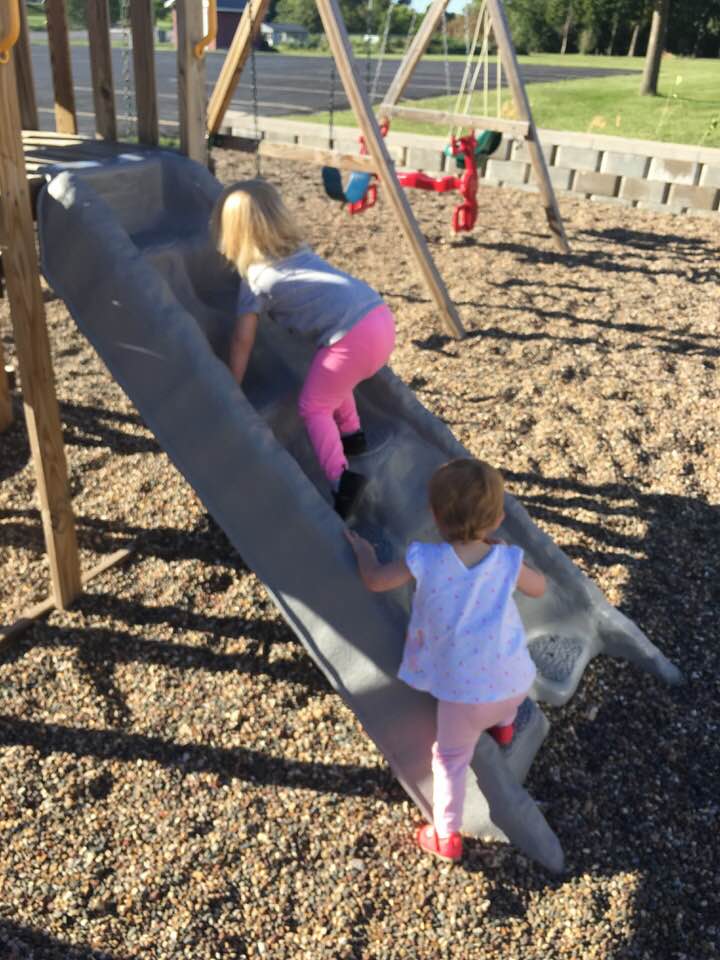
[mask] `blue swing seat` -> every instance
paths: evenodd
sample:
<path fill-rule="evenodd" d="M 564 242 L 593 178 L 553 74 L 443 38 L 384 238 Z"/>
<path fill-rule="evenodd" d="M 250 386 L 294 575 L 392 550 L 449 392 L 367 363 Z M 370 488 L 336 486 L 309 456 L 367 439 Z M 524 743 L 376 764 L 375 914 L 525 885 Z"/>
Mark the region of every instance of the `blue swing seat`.
<path fill-rule="evenodd" d="M 362 200 L 367 193 L 373 174 L 357 171 L 353 171 L 348 179 L 347 184 L 343 185 L 341 173 L 339 169 L 332 167 L 326 166 L 321 169 L 324 188 L 329 197 L 340 202 L 353 204 Z"/>

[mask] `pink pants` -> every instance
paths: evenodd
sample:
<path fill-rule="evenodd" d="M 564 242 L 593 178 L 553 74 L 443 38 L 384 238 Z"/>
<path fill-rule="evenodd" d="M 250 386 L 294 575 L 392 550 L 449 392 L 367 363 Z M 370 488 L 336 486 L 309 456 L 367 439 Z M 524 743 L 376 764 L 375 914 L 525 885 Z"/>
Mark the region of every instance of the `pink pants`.
<path fill-rule="evenodd" d="M 395 344 L 395 324 L 393 314 L 385 304 L 373 309 L 336 343 L 318 350 L 313 359 L 299 398 L 299 410 L 319 462 L 331 485 L 335 486 L 340 476 L 348 465 L 342 446 L 341 436 L 353 433 L 360 429 L 360 422 L 352 390 L 362 381 L 372 376 L 387 362 Z"/>
<path fill-rule="evenodd" d="M 513 722 L 519 705 L 525 699 L 526 693 L 506 700 L 487 703 L 471 704 L 443 701 L 437 702 L 437 731 L 432 750 L 433 790 L 433 816 L 435 829 L 439 837 L 446 837 L 461 828 L 465 793 L 466 773 L 474 752 L 476 744 L 482 732 L 494 726 L 505 726 Z"/>

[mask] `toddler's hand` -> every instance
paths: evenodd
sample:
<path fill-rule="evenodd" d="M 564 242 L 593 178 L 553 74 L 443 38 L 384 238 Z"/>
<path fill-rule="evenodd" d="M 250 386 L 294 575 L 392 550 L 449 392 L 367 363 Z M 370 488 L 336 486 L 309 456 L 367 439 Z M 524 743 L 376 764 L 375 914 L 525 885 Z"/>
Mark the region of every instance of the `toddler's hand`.
<path fill-rule="evenodd" d="M 350 544 L 359 562 L 366 560 L 372 563 L 377 563 L 377 559 L 375 550 L 371 543 L 352 530 L 345 528 L 344 533 L 346 538 Z"/>

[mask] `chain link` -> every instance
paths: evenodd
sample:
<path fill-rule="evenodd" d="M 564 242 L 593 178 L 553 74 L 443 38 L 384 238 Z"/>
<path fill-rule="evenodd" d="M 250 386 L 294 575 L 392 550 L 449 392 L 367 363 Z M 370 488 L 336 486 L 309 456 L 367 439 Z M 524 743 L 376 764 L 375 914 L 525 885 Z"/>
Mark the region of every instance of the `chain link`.
<path fill-rule="evenodd" d="M 444 59 L 446 96 L 450 97 L 452 92 L 451 88 L 450 71 L 448 45 L 448 31 L 446 11 L 447 10 L 443 9 L 442 16 L 442 40 Z"/>
<path fill-rule="evenodd" d="M 261 160 L 259 149 L 261 137 L 259 127 L 257 76 L 255 52 L 255 32 L 254 25 L 253 4 L 254 0 L 248 0 L 248 8 L 250 35 L 251 85 L 254 136 L 257 146 L 255 153 L 255 169 L 256 177 L 262 177 Z"/>
<path fill-rule="evenodd" d="M 128 140 L 132 132 L 132 126 L 136 116 L 133 88 L 131 84 L 130 61 L 131 40 L 130 23 L 130 0 L 122 0 L 121 4 L 120 15 L 122 34 L 121 61 L 121 68 L 123 88 L 123 97 L 125 110 L 124 131 L 124 137 Z"/>
<path fill-rule="evenodd" d="M 331 56 L 331 71 L 330 78 L 329 101 L 328 139 L 328 148 L 333 150 L 334 140 L 334 123 L 335 101 L 336 79 L 336 73 L 334 61 Z"/>
<path fill-rule="evenodd" d="M 366 54 L 365 59 L 365 83 L 366 93 L 369 94 L 371 86 L 371 38 L 372 20 L 373 0 L 368 0 L 366 11 L 366 21 L 365 50 Z"/>
<path fill-rule="evenodd" d="M 417 16 L 417 11 L 412 7 L 410 23 L 405 41 L 403 52 L 403 58 L 408 50 L 414 35 L 414 29 Z"/>
<path fill-rule="evenodd" d="M 382 67 L 386 53 L 392 16 L 393 8 L 395 0 L 390 0 L 388 5 L 381 44 L 369 98 L 371 105 L 375 102 L 378 84 Z"/>

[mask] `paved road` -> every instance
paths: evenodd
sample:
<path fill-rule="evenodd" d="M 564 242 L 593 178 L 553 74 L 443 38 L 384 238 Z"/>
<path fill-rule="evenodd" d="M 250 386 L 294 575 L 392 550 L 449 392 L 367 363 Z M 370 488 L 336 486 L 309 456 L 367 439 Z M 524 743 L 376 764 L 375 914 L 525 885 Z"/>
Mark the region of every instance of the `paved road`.
<path fill-rule="evenodd" d="M 279 116 L 291 114 L 308 114 L 328 109 L 331 80 L 331 60 L 326 57 L 299 57 L 276 54 L 258 54 L 256 58 L 259 114 L 266 116 Z M 177 129 L 177 99 L 176 56 L 173 51 L 156 51 L 156 61 L 159 113 L 163 132 L 173 136 Z M 94 132 L 94 118 L 88 46 L 73 46 L 71 50 L 78 122 L 81 132 Z M 33 43 L 32 52 L 41 128 L 51 130 L 54 126 L 52 89 L 48 48 L 45 43 Z M 411 100 L 444 94 L 446 90 L 445 63 L 427 60 L 419 64 L 404 96 Z M 553 81 L 633 72 L 595 68 L 566 68 L 535 66 L 522 66 L 525 83 Z M 121 135 L 127 134 L 129 127 L 125 117 L 133 112 L 132 95 L 129 103 L 124 92 L 127 67 L 131 69 L 132 56 L 122 49 L 112 48 L 117 110 Z M 232 103 L 232 109 L 248 112 L 252 110 L 251 68 L 247 64 Z M 381 65 L 377 80 L 375 101 L 379 104 L 401 61 L 395 58 L 385 60 Z M 211 52 L 207 61 L 208 92 L 212 89 L 221 69 L 224 54 Z M 460 86 L 464 67 L 463 61 L 449 62 L 451 93 Z M 348 106 L 340 84 L 336 81 L 335 105 L 338 110 Z M 362 83 L 366 81 L 366 63 L 363 57 L 358 62 L 358 70 Z M 375 83 L 376 62 L 371 61 L 369 88 Z M 494 67 L 490 68 L 490 85 L 494 90 Z"/>

